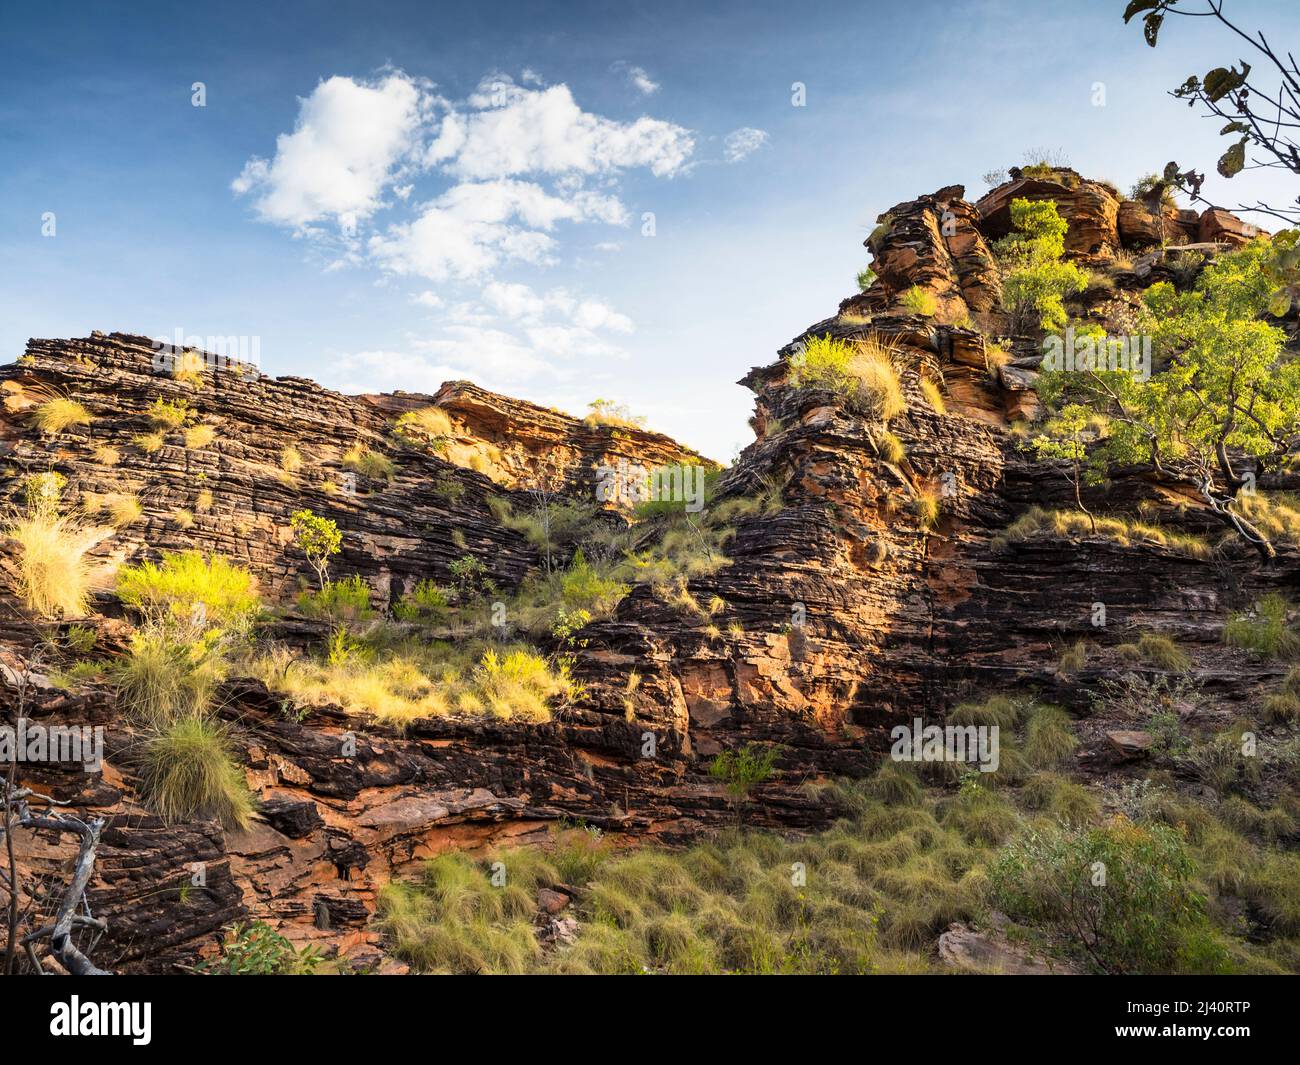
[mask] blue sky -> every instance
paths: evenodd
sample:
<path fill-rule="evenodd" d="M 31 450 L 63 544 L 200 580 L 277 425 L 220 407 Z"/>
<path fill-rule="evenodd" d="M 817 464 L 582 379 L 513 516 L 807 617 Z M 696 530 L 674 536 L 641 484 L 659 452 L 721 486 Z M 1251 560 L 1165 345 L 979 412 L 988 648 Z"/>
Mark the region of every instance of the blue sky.
<path fill-rule="evenodd" d="M 39 4 L 5 10 L 0 88 L 0 356 L 16 358 L 29 336 L 82 336 L 93 330 L 258 338 L 264 372 L 309 376 L 344 391 L 429 390 L 453 376 L 580 414 L 598 396 L 624 403 L 660 429 L 724 461 L 749 439 L 750 394 L 732 382 L 850 294 L 874 217 L 896 203 L 956 182 L 978 197 L 984 171 L 1019 163 L 1030 148 L 1060 148 L 1078 170 L 1125 186 L 1173 158 L 1211 170 L 1221 148 L 1214 125 L 1164 94 L 1190 73 L 1239 58 L 1237 47 L 1205 20 L 1173 20 L 1155 51 L 1121 21 L 1122 0 L 913 0 L 907 3 L 309 3 L 231 3 L 215 4 Z M 1300 51 L 1300 9 L 1289 3 L 1240 0 L 1229 13 Z M 1212 176 L 1206 192 L 1225 201 L 1295 198 L 1281 175 L 1243 175 L 1230 185 Z M 207 106 L 192 107 L 193 83 L 204 82 Z M 806 85 L 806 106 L 792 106 L 793 83 Z M 55 214 L 55 236 L 41 235 L 45 213 Z"/>

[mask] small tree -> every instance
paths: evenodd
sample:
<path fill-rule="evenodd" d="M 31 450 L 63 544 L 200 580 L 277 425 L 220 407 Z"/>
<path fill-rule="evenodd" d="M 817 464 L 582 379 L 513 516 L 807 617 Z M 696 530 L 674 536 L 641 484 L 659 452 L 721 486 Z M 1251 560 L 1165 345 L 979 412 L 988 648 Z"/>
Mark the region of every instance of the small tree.
<path fill-rule="evenodd" d="M 316 573 L 320 588 L 324 589 L 328 581 L 329 559 L 341 551 L 342 535 L 335 521 L 317 515 L 309 509 L 301 509 L 291 516 L 291 525 L 295 543 L 306 556 Z"/>
<path fill-rule="evenodd" d="M 1081 492 L 1081 483 L 1084 475 L 1083 467 L 1088 457 L 1087 446 L 1092 435 L 1089 431 L 1090 411 L 1081 404 L 1068 404 L 1061 411 L 1058 416 L 1047 423 L 1042 434 L 1034 438 L 1031 443 L 1039 458 L 1053 460 L 1068 460 L 1071 472 L 1069 479 L 1073 486 L 1077 506 L 1090 520 L 1092 531 L 1096 533 L 1096 521 L 1094 515 L 1084 504 Z"/>
<path fill-rule="evenodd" d="M 1006 270 L 1003 282 L 1003 302 L 1009 313 L 1012 331 L 1034 328 L 1053 330 L 1063 328 L 1067 320 L 1063 299 L 1067 295 L 1083 291 L 1087 286 L 1087 275 L 1074 264 L 1063 261 L 1068 223 L 1060 215 L 1054 202 L 1016 198 L 1011 203 L 1011 218 L 1014 230 L 996 243 L 994 251 Z"/>
<path fill-rule="evenodd" d="M 1151 286 L 1145 294 L 1146 312 L 1141 323 L 1164 364 L 1146 381 L 1126 370 L 1097 367 L 1080 372 L 1048 371 L 1040 377 L 1040 392 L 1050 405 L 1065 399 L 1085 404 L 1110 419 L 1102 457 L 1121 465 L 1147 464 L 1160 479 L 1196 490 L 1217 519 L 1240 534 L 1267 561 L 1276 556 L 1269 539 L 1235 508 L 1237 497 L 1267 471 L 1279 467 L 1300 445 L 1300 362 L 1285 346 L 1285 333 L 1262 319 L 1276 293 L 1268 269 L 1277 251 L 1260 240 L 1207 266 L 1192 292 L 1179 293 L 1166 281 Z"/>

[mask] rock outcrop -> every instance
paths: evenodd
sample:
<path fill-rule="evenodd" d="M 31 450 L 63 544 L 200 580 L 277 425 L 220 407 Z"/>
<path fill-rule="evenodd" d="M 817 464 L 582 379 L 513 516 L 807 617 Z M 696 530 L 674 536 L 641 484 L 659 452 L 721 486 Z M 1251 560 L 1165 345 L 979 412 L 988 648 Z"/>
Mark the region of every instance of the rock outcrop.
<path fill-rule="evenodd" d="M 779 508 L 738 516 L 723 567 L 687 582 L 687 599 L 721 604 L 716 617 L 637 585 L 610 616 L 585 626 L 572 654 L 583 694 L 544 723 L 451 717 L 415 721 L 402 732 L 334 707 L 297 708 L 250 679 L 231 678 L 217 700 L 261 809 L 250 832 L 225 832 L 213 821 L 167 825 L 136 800 L 135 734 L 104 683 L 63 691 L 44 678 L 41 627 L 5 591 L 0 696 L 6 715 L 106 727 L 106 763 L 94 773 L 45 765 L 22 770 L 30 784 L 108 821 L 89 901 L 109 927 L 99 961 L 118 970 L 171 971 L 212 952 L 222 927 L 250 916 L 270 921 L 296 941 L 319 940 L 344 958 L 375 959 L 382 945 L 369 924 L 379 886 L 441 850 L 541 839 L 561 818 L 671 843 L 718 827 L 734 817 L 723 787 L 706 772 L 712 754 L 752 742 L 780 747 L 776 774 L 750 797 L 749 823 L 794 832 L 824 825 L 840 811 L 808 795 L 807 783 L 871 770 L 893 724 L 941 714 L 957 702 L 994 691 L 1029 688 L 1086 716 L 1091 710 L 1057 664 L 1062 647 L 1085 638 L 1093 676 L 1124 667 L 1116 647 L 1141 628 L 1175 634 L 1194 657 L 1194 673 L 1230 705 L 1252 699 L 1278 676 L 1220 642 L 1224 613 L 1300 578 L 1300 557 L 1287 547 L 1267 572 L 1246 549 L 1227 545 L 1212 559 L 1190 558 L 1156 542 L 1041 536 L 1010 543 L 998 534 L 1031 506 L 1072 506 L 1072 487 L 1060 468 L 1025 455 L 1010 424 L 1033 414 L 1034 356 L 1005 337 L 1012 361 L 991 360 L 984 330 L 996 326 L 1000 285 L 989 243 L 1006 231 L 1008 204 L 1017 195 L 1055 198 L 1070 222 L 1069 249 L 1080 258 L 1102 257 L 1140 242 L 1143 222 L 1108 186 L 1074 177 L 1053 181 L 1019 178 L 970 205 L 957 185 L 891 209 L 872 241 L 878 281 L 742 379 L 755 394 L 756 439 L 721 477 L 719 502 L 765 491 L 779 495 Z M 338 520 L 345 537 L 336 571 L 361 574 L 383 605 L 424 577 L 446 581 L 453 561 L 470 554 L 507 590 L 541 562 L 526 540 L 494 517 L 490 498 L 516 499 L 544 465 L 559 472 L 562 492 L 590 499 L 593 467 L 625 460 L 651 466 L 699 460 L 667 437 L 634 428 L 598 427 L 456 381 L 432 395 L 342 396 L 301 379 L 207 371 L 198 391 L 153 370 L 151 343 L 137 336 L 96 334 L 80 340 L 33 340 L 21 361 L 0 371 L 3 495 L 14 501 L 25 474 L 55 469 L 77 493 L 135 495 L 143 513 L 96 544 L 92 557 L 105 568 L 179 548 L 221 552 L 250 567 L 270 596 L 291 597 L 306 565 L 288 546 L 289 515 L 304 505 Z M 885 439 L 883 426 L 850 413 L 829 393 L 790 385 L 788 360 L 798 340 L 826 333 L 849 339 L 884 338 L 894 346 L 908 410 L 890 425 L 902 453 Z M 1171 527 L 1202 532 L 1186 503 L 1134 471 L 1116 470 L 1104 493 L 1107 510 L 1157 515 Z M 455 447 L 444 455 L 393 436 L 396 416 L 432 404 L 452 417 Z M 174 428 L 154 451 L 139 446 L 156 399 L 188 403 L 191 424 L 212 425 L 213 440 L 190 448 Z M 1083 726 L 1080 771 L 1108 770 L 1131 753 L 1107 740 L 1135 723 L 1097 720 Z M 93 420 L 47 439 L 30 426 L 29 409 L 51 395 L 76 396 Z M 954 928 L 947 947 L 953 965 L 1028 965 Z M 20 840 L 26 870 L 54 875 L 70 852 L 37 832 Z M 95 623 L 107 648 L 123 646 L 125 624 L 109 594 Z M 358 445 L 392 461 L 392 476 L 359 474 L 346 457 Z M 935 315 L 910 314 L 898 301 L 914 285 L 934 296 Z M 921 380 L 940 384 L 948 410 L 933 408 Z M 1216 216 L 1212 239 L 1245 229 Z M 0 556 L 12 577 L 12 544 Z"/>

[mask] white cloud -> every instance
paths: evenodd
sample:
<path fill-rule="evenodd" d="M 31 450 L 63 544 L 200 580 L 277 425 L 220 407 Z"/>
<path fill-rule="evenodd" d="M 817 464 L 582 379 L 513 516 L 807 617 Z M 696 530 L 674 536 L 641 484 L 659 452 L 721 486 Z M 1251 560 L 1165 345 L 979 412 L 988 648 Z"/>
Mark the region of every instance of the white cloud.
<path fill-rule="evenodd" d="M 426 290 L 417 294 L 413 294 L 410 298 L 411 302 L 423 306 L 435 309 L 440 308 L 444 305 L 444 301 L 435 293 L 430 290 Z"/>
<path fill-rule="evenodd" d="M 485 287 L 483 294 L 485 301 L 495 309 L 510 318 L 515 319 L 535 318 L 542 315 L 547 307 L 546 301 L 535 293 L 529 286 L 523 284 L 491 282 Z"/>
<path fill-rule="evenodd" d="M 549 316 L 557 316 L 565 320 L 564 329 L 570 325 L 586 333 L 602 330 L 624 334 L 633 332 L 635 327 L 631 319 L 598 299 L 590 297 L 578 299 L 562 288 L 552 289 L 541 296 L 526 284 L 491 282 L 483 290 L 483 300 L 493 309 L 511 319 L 535 326 L 543 326 L 543 319 Z M 558 328 L 553 322 L 544 328 Z M 563 346 L 570 347 L 569 341 L 565 341 Z"/>
<path fill-rule="evenodd" d="M 644 95 L 652 95 L 660 89 L 660 84 L 654 81 L 644 69 L 638 66 L 629 66 L 627 70 L 627 77 L 632 86 Z"/>
<path fill-rule="evenodd" d="M 386 269 L 398 274 L 412 274 L 435 280 L 479 278 L 505 262 L 547 263 L 556 242 L 550 233 L 559 221 L 579 222 L 594 221 L 618 224 L 626 221 L 627 211 L 616 197 L 584 191 L 567 199 L 552 195 L 535 183 L 504 180 L 458 184 L 429 204 L 415 221 L 391 225 L 385 234 L 373 236 L 368 244 L 371 256 Z"/>
<path fill-rule="evenodd" d="M 657 176 L 671 176 L 682 169 L 695 147 L 691 131 L 673 123 L 644 116 L 625 124 L 581 110 L 565 84 L 538 90 L 498 84 L 488 93 L 484 87 L 470 101 L 486 106 L 456 121 L 464 126 L 449 134 L 446 120 L 439 138 L 458 145 L 454 154 L 444 145 L 442 158 L 452 158 L 447 167 L 464 178 L 496 178 L 531 173 L 559 174 L 571 172 L 592 175 L 633 167 L 645 167 Z M 503 102 L 493 107 L 499 95 Z"/>
<path fill-rule="evenodd" d="M 738 163 L 768 143 L 770 137 L 766 131 L 750 127 L 743 127 L 730 132 L 724 139 L 724 152 L 727 163 Z"/>
<path fill-rule="evenodd" d="M 579 327 L 590 330 L 603 329 L 625 334 L 633 332 L 634 326 L 631 319 L 598 300 L 588 299 L 579 303 L 573 312 L 572 319 Z"/>
<path fill-rule="evenodd" d="M 293 133 L 279 135 L 273 159 L 250 158 L 231 187 L 238 194 L 256 193 L 255 208 L 261 220 L 300 229 L 329 218 L 348 229 L 380 208 L 383 189 L 394 181 L 399 165 L 416 146 L 422 113 L 422 92 L 410 78 L 398 72 L 370 84 L 337 75 L 321 82 L 301 104 Z"/>

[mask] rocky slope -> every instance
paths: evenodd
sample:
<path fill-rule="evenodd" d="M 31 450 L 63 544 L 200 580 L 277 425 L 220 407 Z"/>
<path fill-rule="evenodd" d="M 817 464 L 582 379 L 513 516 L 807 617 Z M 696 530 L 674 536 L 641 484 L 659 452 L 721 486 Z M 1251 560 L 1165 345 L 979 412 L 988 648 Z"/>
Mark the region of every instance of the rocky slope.
<path fill-rule="evenodd" d="M 89 901 L 108 929 L 97 960 L 113 969 L 167 971 L 212 951 L 223 925 L 256 916 L 360 963 L 390 966 L 368 924 L 378 885 L 442 850 L 537 838 L 563 818 L 634 836 L 678 841 L 723 824 L 731 815 L 722 787 L 706 773 L 710 755 L 751 742 L 781 745 L 777 774 L 755 793 L 751 822 L 790 831 L 825 825 L 838 811 L 809 797 L 808 781 L 870 771 L 890 726 L 990 691 L 1037 690 L 1080 715 L 1080 772 L 1122 772 L 1125 754 L 1105 737 L 1123 722 L 1099 720 L 1057 664 L 1062 648 L 1083 637 L 1095 645 L 1084 671 L 1098 677 L 1121 666 L 1114 648 L 1140 629 L 1174 634 L 1194 658 L 1194 672 L 1230 706 L 1249 704 L 1279 676 L 1221 645 L 1224 616 L 1268 589 L 1296 586 L 1300 560 L 1287 546 L 1267 571 L 1242 547 L 1197 560 L 1153 542 L 1043 536 L 1006 545 L 996 535 L 1031 505 L 1069 506 L 1072 489 L 1060 469 L 1024 454 L 1012 425 L 1036 413 L 1035 354 L 1029 338 L 1003 338 L 1011 360 L 998 358 L 991 341 L 1006 329 L 991 241 L 1005 232 L 1012 197 L 1053 198 L 1068 219 L 1070 254 L 1111 270 L 1114 289 L 1084 293 L 1082 311 L 1104 322 L 1165 268 L 1157 262 L 1115 263 L 1116 253 L 1142 253 L 1159 232 L 1147 209 L 1069 171 L 1048 180 L 1017 178 L 970 204 L 956 185 L 891 209 L 870 241 L 877 280 L 741 380 L 755 392 L 755 440 L 722 477 L 720 499 L 779 490 L 780 508 L 739 518 L 724 567 L 688 582 L 690 598 L 724 604 L 717 619 L 640 586 L 583 632 L 573 669 L 586 690 L 544 724 L 449 717 L 417 721 L 402 733 L 330 707 L 286 714 L 282 699 L 254 680 L 231 680 L 218 700 L 262 809 L 252 831 L 226 834 L 215 822 L 165 824 L 136 801 L 131 732 L 104 683 L 63 691 L 46 679 L 49 626 L 33 622 L 7 590 L 0 604 L 4 707 L 41 721 L 104 724 L 110 738 L 103 772 L 25 767 L 26 782 L 108 820 Z M 526 502 L 526 488 L 549 470 L 571 496 L 591 499 L 593 468 L 623 459 L 649 466 L 700 461 L 668 438 L 635 428 L 598 427 L 457 381 L 433 395 L 342 396 L 300 379 L 210 371 L 197 393 L 154 371 L 150 341 L 117 333 L 75 340 L 31 340 L 24 358 L 0 371 L 5 494 L 13 502 L 25 474 L 55 469 L 80 493 L 133 493 L 144 506 L 140 520 L 103 536 L 92 552 L 105 569 L 186 546 L 227 554 L 251 568 L 270 597 L 287 597 L 307 569 L 288 545 L 289 514 L 304 505 L 337 520 L 345 537 L 336 572 L 361 574 L 383 604 L 424 578 L 448 580 L 452 561 L 471 553 L 506 590 L 539 565 L 538 553 L 488 507 L 493 496 Z M 892 457 L 878 427 L 846 412 L 830 394 L 790 387 L 786 359 L 809 335 L 887 338 L 898 346 L 908 411 L 890 425 L 906 455 Z M 1136 473 L 1117 472 L 1096 505 L 1111 512 L 1153 513 L 1170 526 L 1201 532 L 1175 496 Z M 153 453 L 134 445 L 157 398 L 187 402 L 216 436 L 206 447 L 185 448 L 177 430 Z M 390 431 L 397 415 L 433 403 L 454 419 L 454 440 L 441 454 L 401 443 Z M 50 439 L 32 429 L 27 411 L 48 395 L 72 395 L 95 420 Z M 1176 212 L 1165 220 L 1185 241 L 1237 241 L 1249 231 L 1235 218 Z M 20 833 L 22 861 L 32 873 L 55 875 L 71 853 L 68 841 Z M 392 479 L 350 476 L 343 457 L 357 444 L 392 459 Z M 121 647 L 126 627 L 112 594 L 96 600 L 101 647 Z M 906 313 L 901 294 L 917 285 L 936 298 L 932 317 Z M 922 379 L 941 382 L 948 409 L 935 411 L 919 388 Z M 302 455 L 301 469 L 285 469 L 284 448 Z M 938 498 L 938 524 L 925 520 L 926 500 Z M 5 546 L 0 566 L 13 579 L 12 546 Z M 1095 603 L 1106 604 L 1107 626 L 1094 626 Z"/>

